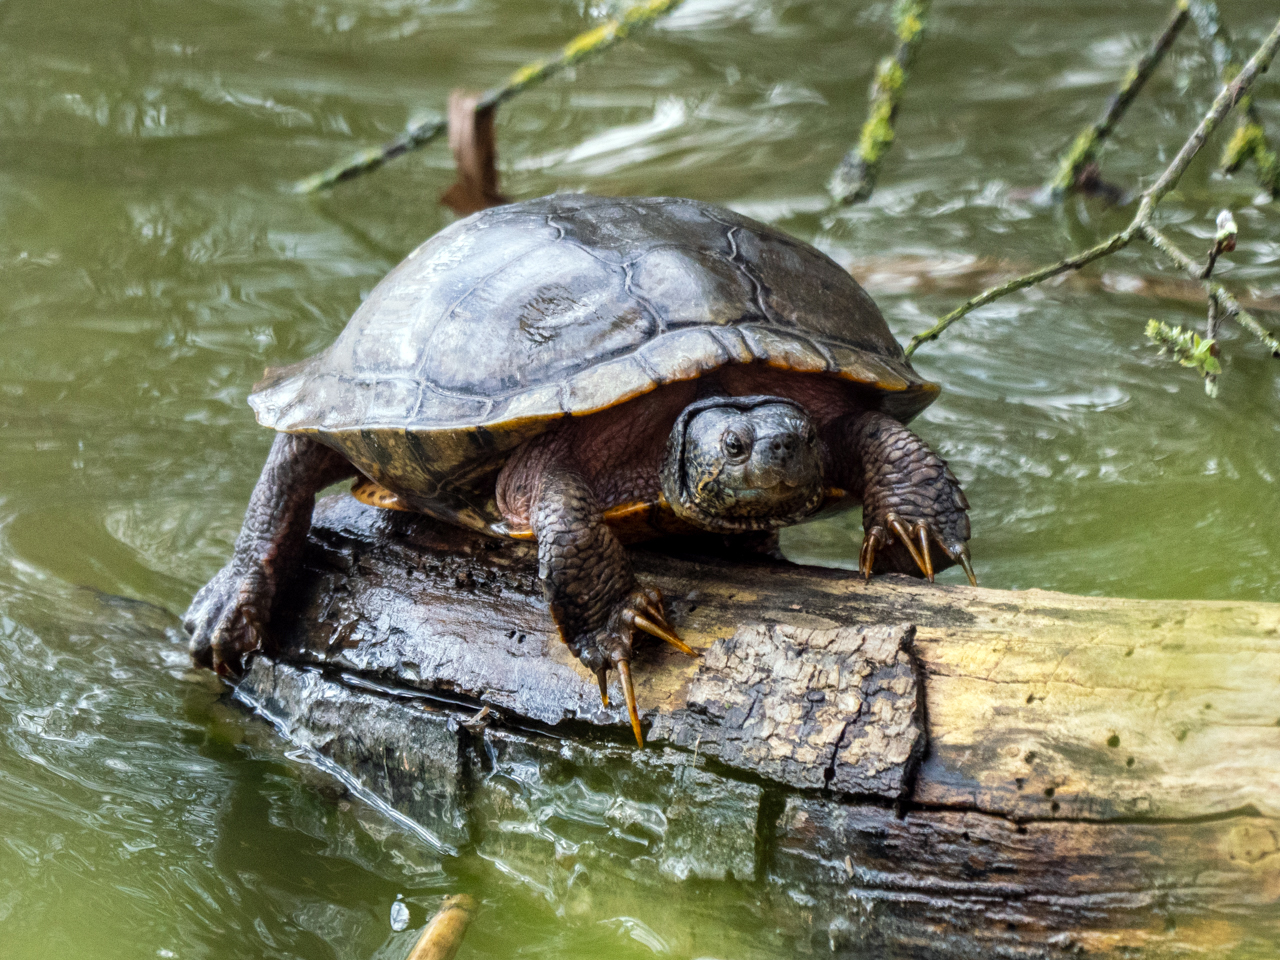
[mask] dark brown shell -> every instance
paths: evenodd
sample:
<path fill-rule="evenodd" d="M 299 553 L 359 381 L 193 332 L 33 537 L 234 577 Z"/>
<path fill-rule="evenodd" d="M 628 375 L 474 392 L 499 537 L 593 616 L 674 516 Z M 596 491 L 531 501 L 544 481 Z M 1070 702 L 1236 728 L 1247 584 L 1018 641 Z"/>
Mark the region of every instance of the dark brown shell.
<path fill-rule="evenodd" d="M 421 510 L 486 530 L 499 519 L 492 501 L 493 477 L 510 450 L 567 415 L 584 415 L 625 402 L 666 383 L 691 379 L 725 364 L 758 361 L 793 371 L 830 373 L 875 388 L 883 409 L 905 422 L 934 400 L 939 388 L 916 375 L 874 303 L 846 271 L 813 247 L 723 208 L 684 199 L 560 195 L 489 209 L 454 224 L 419 247 L 375 288 L 330 349 L 300 364 L 269 371 L 250 399 L 261 424 L 283 431 L 311 434 L 346 455 L 361 471 Z"/>

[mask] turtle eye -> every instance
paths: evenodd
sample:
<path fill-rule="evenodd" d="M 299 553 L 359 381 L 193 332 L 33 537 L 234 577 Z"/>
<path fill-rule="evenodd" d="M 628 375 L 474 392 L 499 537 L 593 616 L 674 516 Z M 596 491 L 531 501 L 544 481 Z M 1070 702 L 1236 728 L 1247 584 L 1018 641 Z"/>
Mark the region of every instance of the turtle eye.
<path fill-rule="evenodd" d="M 731 429 L 726 431 L 723 437 L 722 444 L 726 456 L 733 462 L 740 462 L 746 458 L 750 451 L 750 443 L 737 431 Z"/>

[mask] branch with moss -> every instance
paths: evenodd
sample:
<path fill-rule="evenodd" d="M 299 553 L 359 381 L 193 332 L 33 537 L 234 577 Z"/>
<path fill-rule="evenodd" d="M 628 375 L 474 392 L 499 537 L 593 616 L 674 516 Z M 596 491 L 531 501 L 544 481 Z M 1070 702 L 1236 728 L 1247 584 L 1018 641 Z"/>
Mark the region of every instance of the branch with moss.
<path fill-rule="evenodd" d="M 1248 161 L 1253 160 L 1259 185 L 1274 199 L 1280 197 L 1280 161 L 1265 132 L 1260 114 L 1251 97 L 1246 96 L 1241 103 L 1236 129 L 1223 151 L 1219 166 L 1223 173 L 1235 173 Z M 1210 0 L 1190 0 L 1189 14 L 1207 48 L 1224 85 L 1237 75 L 1241 66 L 1229 33 L 1223 23 L 1216 4 Z"/>
<path fill-rule="evenodd" d="M 608 20 L 570 40 L 555 58 L 531 62 L 512 73 L 503 84 L 484 93 L 475 105 L 477 115 L 490 111 L 520 93 L 543 82 L 557 73 L 613 46 L 636 30 L 650 25 L 679 7 L 683 0 L 642 0 L 618 16 Z M 309 193 L 324 189 L 376 169 L 395 157 L 430 143 L 447 130 L 447 120 L 442 117 L 411 125 L 404 133 L 381 146 L 361 151 L 342 162 L 297 182 L 294 192 Z"/>
<path fill-rule="evenodd" d="M 1061 157 L 1055 174 L 1046 186 L 1052 200 L 1057 201 L 1077 189 L 1094 162 L 1100 148 L 1161 61 L 1183 28 L 1189 16 L 1188 0 L 1178 0 L 1169 21 L 1135 64 L 1130 68 L 1118 89 L 1106 106 L 1099 120 L 1083 129 L 1070 147 Z"/>
<path fill-rule="evenodd" d="M 906 82 L 909 68 L 923 35 L 930 0 L 898 0 L 893 10 L 897 45 L 893 56 L 884 58 L 879 64 L 871 89 L 869 114 L 861 130 L 859 144 L 844 157 L 832 175 L 829 190 L 836 203 L 849 204 L 866 201 L 873 193 L 880 166 L 895 137 L 894 125 L 902 92 Z"/>
<path fill-rule="evenodd" d="M 1178 248 L 1153 225 L 1152 220 L 1157 206 L 1174 187 L 1208 138 L 1220 125 L 1229 111 L 1242 101 L 1259 75 L 1267 69 L 1280 47 L 1280 20 L 1271 32 L 1235 77 L 1222 87 L 1207 113 L 1157 180 L 1143 192 L 1137 213 L 1127 227 L 1094 247 L 980 293 L 941 318 L 934 326 L 912 337 L 905 351 L 909 357 L 923 344 L 936 339 L 950 326 L 974 310 L 1004 296 L 1070 270 L 1075 270 L 1124 248 L 1137 239 L 1142 238 L 1187 273 L 1206 284 L 1206 292 L 1220 320 L 1232 317 L 1280 357 L 1280 341 L 1242 308 L 1227 290 L 1207 277 L 1205 268 Z"/>

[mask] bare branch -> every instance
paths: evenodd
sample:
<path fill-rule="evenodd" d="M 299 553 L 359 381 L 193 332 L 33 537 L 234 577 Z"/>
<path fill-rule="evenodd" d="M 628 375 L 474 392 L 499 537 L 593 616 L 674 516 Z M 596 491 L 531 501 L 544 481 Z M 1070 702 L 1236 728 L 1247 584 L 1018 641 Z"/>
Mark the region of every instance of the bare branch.
<path fill-rule="evenodd" d="M 611 47 L 637 29 L 650 25 L 679 7 L 683 0 L 641 0 L 619 16 L 611 19 L 569 41 L 555 59 L 534 61 L 517 70 L 500 86 L 487 91 L 476 103 L 477 115 L 492 111 L 500 104 L 588 57 Z M 392 159 L 431 142 L 448 128 L 446 119 L 437 118 L 414 125 L 399 136 L 380 147 L 367 149 L 328 169 L 299 181 L 293 189 L 298 193 L 316 192 L 375 169 Z"/>
<path fill-rule="evenodd" d="M 1222 88 L 1210 109 L 1157 182 L 1145 191 L 1136 220 L 1146 223 L 1154 208 L 1175 185 L 1212 132 L 1216 129 L 1229 110 L 1242 99 L 1260 73 L 1266 70 L 1280 45 L 1280 21 L 1236 77 Z"/>
<path fill-rule="evenodd" d="M 1247 92 L 1260 73 L 1266 70 L 1280 46 L 1280 20 L 1233 81 L 1224 86 L 1203 119 L 1159 178 L 1142 195 L 1138 211 L 1127 227 L 1096 246 L 1057 263 L 987 290 L 956 308 L 932 327 L 913 337 L 906 348 L 906 354 L 910 357 L 921 344 L 935 339 L 949 326 L 973 310 L 1006 295 L 1068 270 L 1076 269 L 1124 248 L 1139 234 L 1199 280 L 1202 269 L 1151 226 L 1150 222 L 1156 206 L 1175 187 L 1183 173 L 1228 112 Z M 1250 315 L 1218 284 L 1210 284 L 1210 295 L 1217 297 L 1223 313 L 1234 317 L 1280 356 L 1275 338 Z"/>
<path fill-rule="evenodd" d="M 1013 292 L 1039 283 L 1056 275 L 1080 268 L 1093 261 L 1109 255 L 1126 246 L 1132 241 L 1132 234 L 1126 230 L 1109 238 L 1101 244 L 1054 264 L 1025 274 L 998 286 L 990 288 L 962 304 L 942 318 L 932 327 L 912 337 L 905 351 L 909 358 L 921 344 L 935 339 L 951 325 L 973 310 Z"/>

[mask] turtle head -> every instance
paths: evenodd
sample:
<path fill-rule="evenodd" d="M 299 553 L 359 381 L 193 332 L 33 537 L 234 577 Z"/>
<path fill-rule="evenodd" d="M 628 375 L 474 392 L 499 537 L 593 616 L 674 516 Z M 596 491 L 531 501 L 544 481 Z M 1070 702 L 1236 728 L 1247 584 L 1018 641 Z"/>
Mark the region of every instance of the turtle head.
<path fill-rule="evenodd" d="M 823 455 L 814 421 L 800 404 L 776 396 L 713 397 L 691 403 L 679 416 L 670 436 L 661 472 L 663 494 L 678 517 L 717 534 L 765 530 L 795 523 L 813 514 L 824 499 Z"/>

